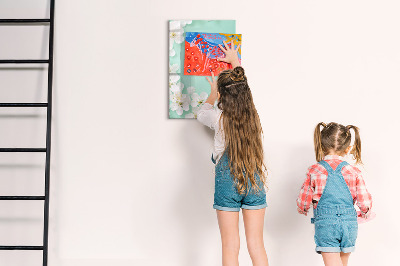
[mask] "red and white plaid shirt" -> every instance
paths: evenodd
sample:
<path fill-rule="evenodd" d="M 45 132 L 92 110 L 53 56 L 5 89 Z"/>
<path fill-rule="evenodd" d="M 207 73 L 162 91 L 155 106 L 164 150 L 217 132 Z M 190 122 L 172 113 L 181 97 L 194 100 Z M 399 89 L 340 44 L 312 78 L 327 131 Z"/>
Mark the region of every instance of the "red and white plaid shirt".
<path fill-rule="evenodd" d="M 317 163 L 308 168 L 307 177 L 302 186 L 299 196 L 297 200 L 298 212 L 306 215 L 313 201 L 313 206 L 315 209 L 321 197 L 326 184 L 328 173 L 324 167 L 318 163 Z M 372 206 L 372 199 L 371 195 L 367 190 L 360 170 L 356 167 L 349 164 L 343 167 L 341 172 L 348 186 L 353 198 L 353 204 L 357 202 L 357 206 L 359 207 L 363 217 L 367 217 Z M 343 157 L 336 155 L 328 155 L 323 158 L 335 171 L 336 167 L 345 159 Z"/>

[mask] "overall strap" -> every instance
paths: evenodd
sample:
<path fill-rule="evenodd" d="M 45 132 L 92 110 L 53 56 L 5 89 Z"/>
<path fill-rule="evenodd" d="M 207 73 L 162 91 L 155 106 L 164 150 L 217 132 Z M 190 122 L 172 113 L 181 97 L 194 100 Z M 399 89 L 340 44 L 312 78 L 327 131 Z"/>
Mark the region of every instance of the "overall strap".
<path fill-rule="evenodd" d="M 336 167 L 335 172 L 337 172 L 341 173 L 342 168 L 347 165 L 349 165 L 349 163 L 345 161 L 343 161 Z"/>
<path fill-rule="evenodd" d="M 348 186 L 341 172 L 342 168 L 348 164 L 347 162 L 343 161 L 338 165 L 334 171 L 333 171 L 331 166 L 325 161 L 318 162 L 327 169 L 328 174 L 325 186 L 320 199 L 316 209 L 314 209 L 314 217 L 325 214 L 336 214 L 355 213 L 353 200 L 352 195 Z"/>
<path fill-rule="evenodd" d="M 216 161 L 213 157 L 213 152 L 211 155 L 211 159 L 214 164 L 216 164 Z"/>
<path fill-rule="evenodd" d="M 332 174 L 334 172 L 332 168 L 326 161 L 322 160 L 321 161 L 317 162 L 321 165 L 327 170 L 328 174 Z"/>

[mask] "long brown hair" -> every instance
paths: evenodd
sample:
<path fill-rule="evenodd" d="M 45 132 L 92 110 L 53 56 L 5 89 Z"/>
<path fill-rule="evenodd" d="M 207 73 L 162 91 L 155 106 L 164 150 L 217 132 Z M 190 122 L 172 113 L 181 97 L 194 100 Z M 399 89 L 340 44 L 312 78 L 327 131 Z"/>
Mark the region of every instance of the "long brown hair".
<path fill-rule="evenodd" d="M 352 154 L 357 163 L 362 163 L 361 156 L 361 141 L 358 127 L 351 125 L 346 126 L 336 123 L 332 122 L 328 124 L 321 122 L 315 127 L 314 133 L 314 144 L 316 159 L 317 161 L 321 161 L 325 155 L 331 151 L 338 153 L 344 152 L 351 142 L 351 134 L 350 130 L 353 129 L 355 133 L 355 138 L 354 145 L 350 153 Z M 321 131 L 321 125 L 323 128 Z"/>
<path fill-rule="evenodd" d="M 256 192 L 260 190 L 266 185 L 266 167 L 263 160 L 262 129 L 259 117 L 253 101 L 252 95 L 243 68 L 239 66 L 231 70 L 222 71 L 219 75 L 217 82 L 220 96 L 218 104 L 218 108 L 222 110 L 223 126 L 226 146 L 226 150 L 230 159 L 230 169 L 237 187 L 239 194 L 245 194 L 248 190 L 248 178 Z M 262 187 L 256 179 L 256 174 L 259 175 Z"/>

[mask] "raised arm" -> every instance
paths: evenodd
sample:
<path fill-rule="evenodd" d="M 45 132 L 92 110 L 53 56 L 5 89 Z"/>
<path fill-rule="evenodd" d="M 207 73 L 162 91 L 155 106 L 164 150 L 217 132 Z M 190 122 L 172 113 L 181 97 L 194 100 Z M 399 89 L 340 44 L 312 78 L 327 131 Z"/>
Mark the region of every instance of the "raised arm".
<path fill-rule="evenodd" d="M 235 50 L 233 41 L 231 41 L 231 45 L 229 48 L 229 46 L 224 40 L 223 42 L 225 47 L 221 46 L 223 45 L 218 45 L 225 54 L 224 58 L 221 57 L 216 60 L 221 61 L 231 64 L 233 68 L 234 68 L 241 65 L 240 64 L 238 57 L 238 51 L 240 47 L 240 43 Z M 212 75 L 211 80 L 207 77 L 206 77 L 211 87 L 211 92 L 209 96 L 206 101 L 206 103 L 212 104 L 213 106 L 218 97 L 217 86 L 217 80 L 212 71 Z"/>
<path fill-rule="evenodd" d="M 213 71 L 212 74 L 211 81 L 207 76 L 206 78 L 209 83 L 211 87 L 211 91 L 210 94 L 205 103 L 210 103 L 208 104 L 214 105 L 214 104 L 218 97 L 217 86 L 217 79 L 215 77 Z"/>
<path fill-rule="evenodd" d="M 219 116 L 218 113 L 213 106 L 215 102 L 218 98 L 218 94 L 217 79 L 212 71 L 211 81 L 208 77 L 206 77 L 211 87 L 211 92 L 207 99 L 200 109 L 197 114 L 197 119 L 203 124 L 215 130 L 215 124 L 217 121 Z M 233 41 L 231 41 L 231 46 L 230 48 L 224 40 L 224 47 L 220 44 L 219 46 L 225 54 L 225 58 L 218 58 L 219 61 L 221 61 L 232 64 L 233 69 L 234 68 L 241 65 L 238 58 L 238 51 L 241 45 L 238 45 L 235 50 Z"/>
<path fill-rule="evenodd" d="M 219 116 L 217 111 L 214 107 L 214 106 L 206 102 L 202 105 L 197 114 L 197 120 L 204 125 L 205 125 L 214 130 L 215 130 L 215 126 L 218 120 L 218 118 Z"/>
<path fill-rule="evenodd" d="M 201 107 L 197 114 L 197 120 L 203 124 L 211 128 L 211 129 L 215 129 L 215 125 L 218 119 L 218 113 L 216 109 L 214 108 L 214 104 L 218 96 L 217 87 L 217 82 L 213 72 L 211 80 L 207 77 L 207 79 L 211 86 L 211 92 L 204 104 Z"/>

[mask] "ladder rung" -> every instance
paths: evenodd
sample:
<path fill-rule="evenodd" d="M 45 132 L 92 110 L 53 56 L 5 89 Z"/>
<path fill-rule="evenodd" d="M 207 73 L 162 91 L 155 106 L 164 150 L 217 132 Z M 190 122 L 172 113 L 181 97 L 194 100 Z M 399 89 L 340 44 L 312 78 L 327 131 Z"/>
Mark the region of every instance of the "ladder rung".
<path fill-rule="evenodd" d="M 43 246 L 0 246 L 0 250 L 43 250 Z"/>
<path fill-rule="evenodd" d="M 46 152 L 46 148 L 0 148 L 0 152 Z"/>
<path fill-rule="evenodd" d="M 0 60 L 0 64 L 8 64 L 13 63 L 17 64 L 28 63 L 49 63 L 49 60 L 43 59 L 35 59 L 31 60 L 25 59 L 20 59 L 16 60 L 12 59 L 9 59 L 5 60 Z"/>
<path fill-rule="evenodd" d="M 0 103 L 0 107 L 47 107 L 48 105 L 48 103 Z"/>
<path fill-rule="evenodd" d="M 0 200 L 44 200 L 45 198 L 45 196 L 0 196 Z"/>
<path fill-rule="evenodd" d="M 0 23 L 41 23 L 50 22 L 50 19 L 0 19 Z"/>

